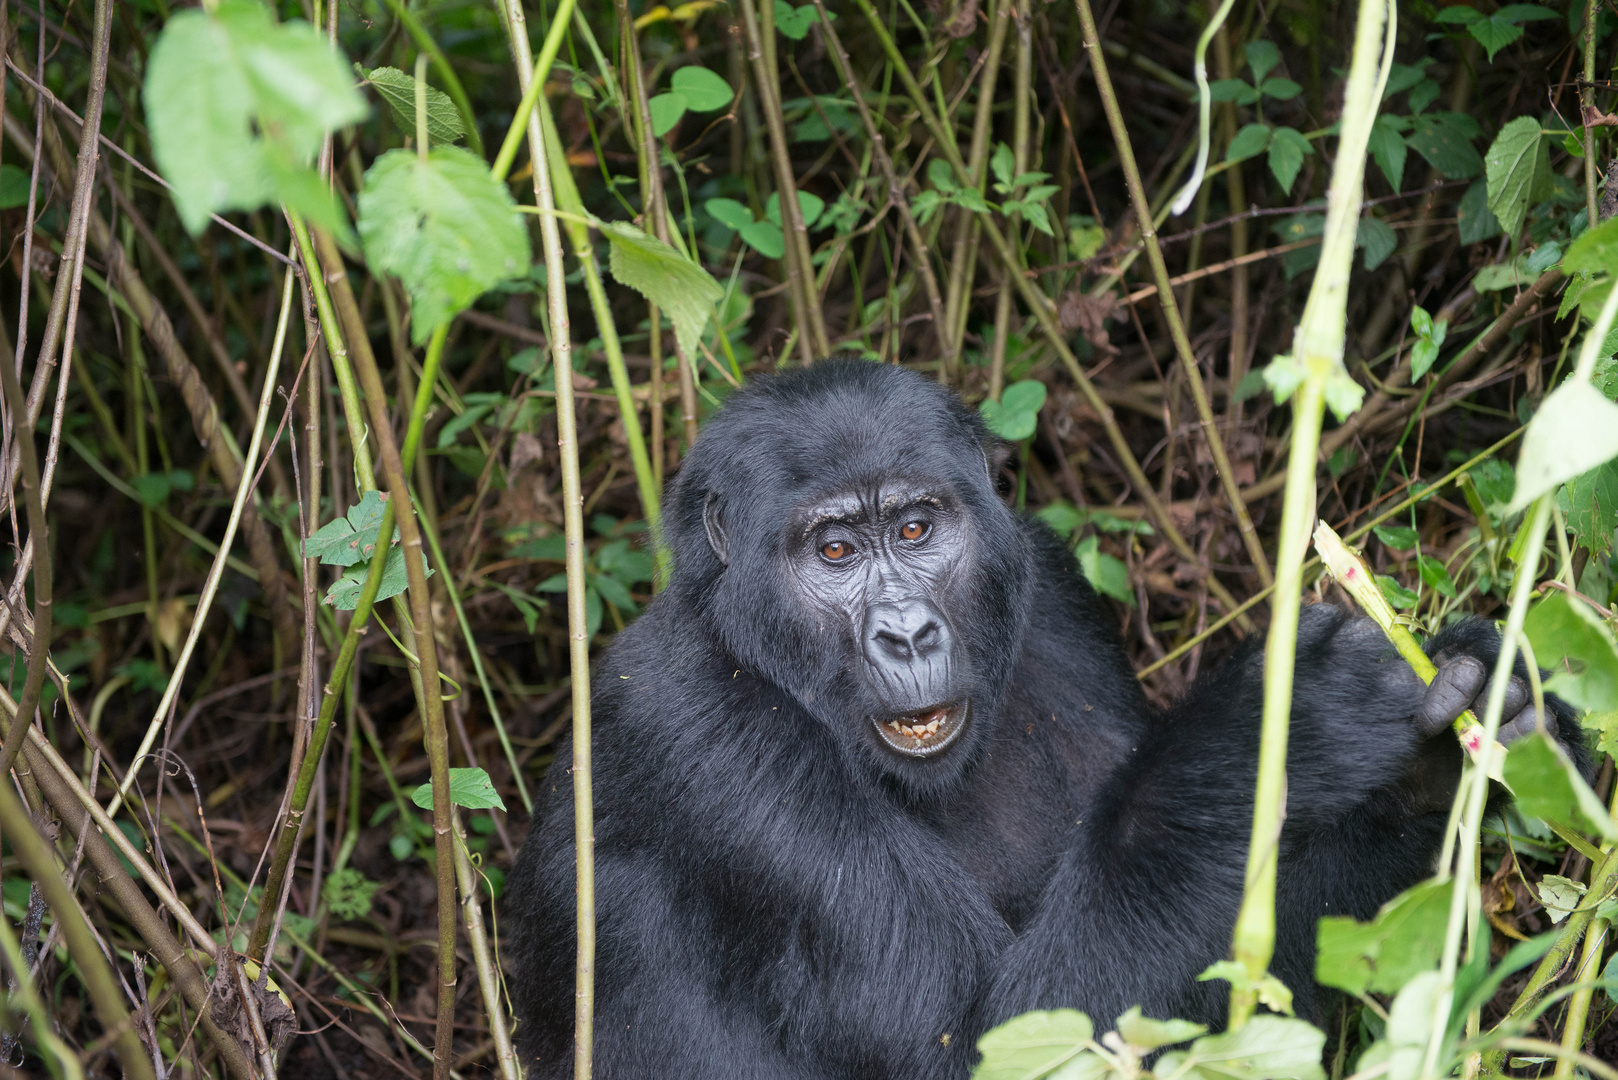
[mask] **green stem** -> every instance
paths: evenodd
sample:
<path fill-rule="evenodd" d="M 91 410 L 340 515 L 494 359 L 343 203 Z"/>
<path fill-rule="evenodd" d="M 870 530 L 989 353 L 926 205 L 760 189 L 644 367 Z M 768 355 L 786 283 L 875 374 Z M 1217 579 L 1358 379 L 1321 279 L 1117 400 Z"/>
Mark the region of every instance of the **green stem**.
<path fill-rule="evenodd" d="M 441 48 L 404 0 L 384 0 L 387 6 L 400 21 L 422 52 L 429 56 L 460 116 L 470 149 L 481 158 L 485 151 L 477 126 L 476 117 L 466 92 Z"/>
<path fill-rule="evenodd" d="M 497 180 L 505 180 L 530 123 L 536 105 L 561 44 L 575 0 L 562 0 L 553 16 L 538 58 L 530 65 L 527 60 L 526 18 L 515 18 L 508 10 L 507 17 L 513 20 L 509 27 L 513 42 L 517 42 L 521 31 L 519 50 L 523 55 L 519 65 L 528 76 L 524 92 L 491 170 Z"/>

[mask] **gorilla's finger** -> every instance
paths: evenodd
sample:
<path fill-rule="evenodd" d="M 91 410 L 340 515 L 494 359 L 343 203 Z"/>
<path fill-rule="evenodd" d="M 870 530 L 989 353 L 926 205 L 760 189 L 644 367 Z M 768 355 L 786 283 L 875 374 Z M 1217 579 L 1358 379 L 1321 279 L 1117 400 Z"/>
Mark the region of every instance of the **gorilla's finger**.
<path fill-rule="evenodd" d="M 1501 712 L 1502 717 L 1515 718 L 1520 714 L 1528 703 L 1530 698 L 1529 689 L 1521 678 L 1513 676 L 1508 684 Z M 1481 713 L 1484 702 L 1478 701 L 1480 707 L 1477 711 Z"/>
<path fill-rule="evenodd" d="M 1471 703 L 1485 683 L 1487 674 L 1483 664 L 1471 656 L 1459 656 L 1440 667 L 1432 683 L 1428 686 L 1415 715 L 1418 729 L 1424 737 L 1431 737 L 1448 727 Z"/>
<path fill-rule="evenodd" d="M 1501 726 L 1496 740 L 1508 746 L 1537 730 L 1539 717 L 1531 703 Z M 1547 711 L 1543 715 L 1545 731 L 1553 737 L 1557 734 L 1557 720 L 1555 714 Z"/>

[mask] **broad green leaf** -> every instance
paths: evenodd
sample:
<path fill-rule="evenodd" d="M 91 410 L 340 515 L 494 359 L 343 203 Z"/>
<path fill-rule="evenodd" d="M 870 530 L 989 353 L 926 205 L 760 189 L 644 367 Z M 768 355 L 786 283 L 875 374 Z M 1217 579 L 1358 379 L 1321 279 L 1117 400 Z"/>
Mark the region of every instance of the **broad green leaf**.
<path fill-rule="evenodd" d="M 374 552 L 382 516 L 388 495 L 372 489 L 364 493 L 359 502 L 349 508 L 344 517 L 333 520 L 306 539 L 303 545 L 303 553 L 306 558 L 318 558 L 323 564 L 347 567 L 369 560 Z M 393 541 L 398 542 L 399 534 L 395 527 Z"/>
<path fill-rule="evenodd" d="M 1467 28 L 1473 37 L 1486 49 L 1490 63 L 1498 51 L 1523 36 L 1524 31 L 1519 27 L 1494 17 L 1473 21 Z"/>
<path fill-rule="evenodd" d="M 410 294 L 412 339 L 419 344 L 498 282 L 527 274 L 530 262 L 529 234 L 506 185 L 494 179 L 483 160 L 466 150 L 451 145 L 434 148 L 423 162 L 414 152 L 395 150 L 383 154 L 367 172 L 358 198 L 360 234 L 370 268 L 395 274 Z"/>
<path fill-rule="evenodd" d="M 810 29 L 818 20 L 817 11 L 811 3 L 795 8 L 783 0 L 774 0 L 775 25 L 778 32 L 792 40 L 801 40 L 806 37 Z"/>
<path fill-rule="evenodd" d="M 395 67 L 379 67 L 366 72 L 366 78 L 390 108 L 400 129 L 413 139 L 416 131 L 416 87 L 414 77 Z M 465 133 L 461 117 L 451 98 L 442 91 L 427 85 L 425 89 L 426 118 L 429 140 L 436 143 L 454 143 L 461 139 Z"/>
<path fill-rule="evenodd" d="M 592 577 L 591 581 L 605 602 L 610 604 L 622 614 L 632 615 L 638 612 L 638 606 L 626 585 L 610 574 L 598 573 Z"/>
<path fill-rule="evenodd" d="M 1315 976 L 1318 982 L 1359 996 L 1369 991 L 1392 994 L 1418 973 L 1437 968 L 1448 914 L 1450 887 L 1446 882 L 1428 881 L 1409 889 L 1384 905 L 1370 923 L 1362 923 L 1349 916 L 1329 916 L 1320 920 L 1317 933 L 1318 947 Z"/>
<path fill-rule="evenodd" d="M 1533 275 L 1539 275 L 1559 263 L 1562 257 L 1562 251 L 1560 245 L 1554 241 L 1548 241 L 1535 248 L 1530 254 L 1525 267 L 1528 272 Z"/>
<path fill-rule="evenodd" d="M 311 173 L 307 166 L 326 133 L 362 119 L 369 109 L 337 53 L 305 22 L 276 25 L 268 9 L 255 0 L 222 0 L 212 15 L 198 8 L 179 11 L 169 19 L 149 58 L 143 96 L 154 158 L 171 187 L 182 222 L 193 235 L 201 232 L 213 212 L 230 209 L 252 210 L 270 201 L 285 201 L 317 223 L 330 228 L 347 229 L 328 195 L 309 205 L 306 191 L 286 182 L 298 173 Z"/>
<path fill-rule="evenodd" d="M 1279 50 L 1275 44 L 1267 40 L 1258 40 L 1245 44 L 1245 54 L 1253 75 L 1254 83 L 1260 83 L 1281 61 Z"/>
<path fill-rule="evenodd" d="M 1135 1006 L 1116 1020 L 1116 1031 L 1126 1043 L 1143 1051 L 1150 1051 L 1191 1040 L 1205 1034 L 1208 1030 L 1205 1025 L 1177 1019 L 1159 1020 L 1142 1016 L 1140 1006 Z"/>
<path fill-rule="evenodd" d="M 632 547 L 627 539 L 620 538 L 606 542 L 596 553 L 594 561 L 600 570 L 630 583 L 649 582 L 653 579 L 654 559 L 649 553 Z"/>
<path fill-rule="evenodd" d="M 1553 672 L 1545 687 L 1561 695 L 1579 708 L 1600 711 L 1618 710 L 1618 644 L 1610 628 L 1587 604 L 1556 590 L 1530 608 L 1523 628 L 1533 648 L 1536 661 Z"/>
<path fill-rule="evenodd" d="M 1418 594 L 1406 588 L 1392 577 L 1385 575 L 1376 575 L 1376 581 L 1383 595 L 1395 609 L 1406 610 L 1413 608 L 1419 600 Z"/>
<path fill-rule="evenodd" d="M 1565 273 L 1572 275 L 1581 272 L 1610 275 L 1618 272 L 1618 217 L 1614 217 L 1581 234 L 1568 248 L 1562 259 L 1562 267 Z"/>
<path fill-rule="evenodd" d="M 1301 133 L 1290 127 L 1279 127 L 1273 130 L 1269 147 L 1268 162 L 1272 173 L 1284 192 L 1289 193 L 1306 155 L 1312 154 L 1313 150 L 1308 141 Z"/>
<path fill-rule="evenodd" d="M 1013 152 L 1006 143 L 1000 142 L 990 160 L 990 168 L 998 183 L 999 190 L 1007 193 L 1011 190 L 1013 173 L 1015 166 Z"/>
<path fill-rule="evenodd" d="M 1128 567 L 1122 560 L 1100 551 L 1098 538 L 1092 535 L 1085 538 L 1075 547 L 1074 554 L 1081 572 L 1097 592 L 1112 597 L 1132 607 L 1135 603 L 1135 594 L 1129 580 Z"/>
<path fill-rule="evenodd" d="M 1423 555 L 1418 560 L 1419 573 L 1424 583 L 1444 597 L 1453 599 L 1457 596 L 1454 584 L 1446 567 L 1441 561 L 1431 556 Z"/>
<path fill-rule="evenodd" d="M 820 197 L 808 192 L 800 190 L 797 194 L 799 209 L 806 228 L 812 228 L 823 212 L 826 203 Z M 784 226 L 781 219 L 779 193 L 771 193 L 766 202 L 765 219 L 779 226 Z"/>
<path fill-rule="evenodd" d="M 1525 218 L 1530 202 L 1543 198 L 1551 182 L 1548 156 L 1538 120 L 1530 116 L 1522 116 L 1511 121 L 1502 128 L 1485 156 L 1488 204 L 1507 236 L 1515 241 Z"/>
<path fill-rule="evenodd" d="M 1577 830 L 1593 832 L 1607 839 L 1618 838 L 1618 828 L 1613 825 L 1606 807 L 1585 782 L 1566 753 L 1553 738 L 1543 733 L 1534 733 L 1514 743 L 1507 754 L 1503 769 L 1504 780 L 1516 795 L 1518 808 L 1523 814 Z"/>
<path fill-rule="evenodd" d="M 344 867 L 329 875 L 322 884 L 321 897 L 332 916 L 340 920 L 361 920 L 370 914 L 374 895 L 381 887 L 381 883 L 369 879 L 360 871 L 351 867 Z"/>
<path fill-rule="evenodd" d="M 1209 87 L 1210 101 L 1217 103 L 1232 102 L 1241 105 L 1250 105 L 1259 101 L 1262 95 L 1258 88 L 1241 79 L 1232 78 L 1216 80 Z"/>
<path fill-rule="evenodd" d="M 688 109 L 689 103 L 684 94 L 677 91 L 670 91 L 655 95 L 647 102 L 654 135 L 661 137 L 673 129 Z"/>
<path fill-rule="evenodd" d="M 1578 907 L 1589 888 L 1585 884 L 1559 875 L 1547 875 L 1538 883 L 1538 896 L 1553 924 L 1559 924 Z"/>
<path fill-rule="evenodd" d="M 718 74 L 704 67 L 693 65 L 677 69 L 671 78 L 671 87 L 683 96 L 687 107 L 695 112 L 710 112 L 725 108 L 733 100 L 734 92 L 730 84 Z"/>
<path fill-rule="evenodd" d="M 1532 283 L 1536 275 L 1531 275 L 1526 268 L 1526 256 L 1520 256 L 1507 262 L 1482 267 L 1473 275 L 1472 286 L 1477 292 L 1485 292 L 1520 289 Z"/>
<path fill-rule="evenodd" d="M 1406 139 L 1407 145 L 1414 149 L 1433 167 L 1450 179 L 1469 179 L 1484 172 L 1484 162 L 1471 142 L 1477 124 L 1464 114 L 1436 113 L 1411 116 L 1411 132 Z"/>
<path fill-rule="evenodd" d="M 1257 156 L 1268 148 L 1271 136 L 1270 127 L 1261 123 L 1250 123 L 1241 128 L 1231 140 L 1227 150 L 1226 160 L 1234 162 Z"/>
<path fill-rule="evenodd" d="M 1509 510 L 1521 510 L 1540 495 L 1618 456 L 1618 404 L 1608 401 L 1597 388 L 1581 380 L 1570 380 L 1548 394 L 1528 425 L 1516 471 L 1516 491 Z"/>
<path fill-rule="evenodd" d="M 1389 1011 L 1385 1035 L 1362 1055 L 1357 1065 L 1358 1070 L 1384 1072 L 1392 1080 L 1414 1080 L 1420 1074 L 1422 1059 L 1437 1016 L 1437 1001 L 1442 989 L 1442 977 L 1436 970 L 1418 974 L 1399 990 Z"/>
<path fill-rule="evenodd" d="M 325 602 L 338 610 L 354 610 L 358 603 L 369 573 L 369 562 L 351 566 L 327 591 Z M 408 577 L 403 552 L 400 547 L 394 546 L 388 549 L 382 577 L 375 601 L 380 602 L 404 593 L 408 587 Z M 427 576 L 432 576 L 432 567 L 425 567 Z"/>
<path fill-rule="evenodd" d="M 1514 494 L 1516 482 L 1514 469 L 1509 462 L 1496 458 L 1489 458 L 1480 463 L 1468 472 L 1483 505 L 1497 520 L 1502 520 L 1511 513 L 1507 508 Z"/>
<path fill-rule="evenodd" d="M 755 222 L 752 213 L 741 203 L 731 198 L 710 198 L 704 204 L 704 208 L 711 217 L 733 230 L 740 230 Z"/>
<path fill-rule="evenodd" d="M 450 800 L 452 804 L 470 809 L 506 809 L 487 772 L 481 768 L 450 768 L 449 773 Z M 412 802 L 424 809 L 431 809 L 433 804 L 433 787 L 430 781 L 416 788 L 412 794 Z"/>
<path fill-rule="evenodd" d="M 30 174 L 12 163 L 0 164 L 0 209 L 10 209 L 27 205 L 29 196 Z"/>
<path fill-rule="evenodd" d="M 1026 379 L 1014 383 L 1004 389 L 1001 396 L 1001 403 L 1006 409 L 1016 412 L 1035 414 L 1043 407 L 1047 394 L 1044 384 L 1036 380 Z"/>
<path fill-rule="evenodd" d="M 1407 148 L 1403 132 L 1409 124 L 1401 118 L 1389 115 L 1379 115 L 1376 120 L 1370 135 L 1369 149 L 1378 166 L 1391 188 L 1396 192 L 1401 191 L 1403 174 L 1407 155 Z"/>
<path fill-rule="evenodd" d="M 778 259 L 784 255 L 784 237 L 779 224 L 766 220 L 758 220 L 739 229 L 739 234 L 746 243 L 767 257 Z"/>
<path fill-rule="evenodd" d="M 1400 551 L 1407 551 L 1416 547 L 1419 539 L 1419 535 L 1416 529 L 1402 526 L 1386 525 L 1378 525 L 1373 528 L 1373 533 L 1389 548 Z"/>
<path fill-rule="evenodd" d="M 1024 1013 L 986 1032 L 976 1044 L 983 1057 L 972 1073 L 972 1080 L 1033 1080 L 1052 1071 L 1084 1050 L 1094 1035 L 1093 1023 L 1084 1013 L 1071 1009 Z"/>
<path fill-rule="evenodd" d="M 681 349 L 688 355 L 696 355 L 701 333 L 724 291 L 705 269 L 670 246 L 629 224 L 614 221 L 600 226 L 610 243 L 610 270 L 617 280 L 640 293 L 670 317 Z"/>
<path fill-rule="evenodd" d="M 1457 227 L 1461 244 L 1475 244 L 1501 234 L 1499 222 L 1487 206 L 1487 185 L 1485 180 L 1479 178 L 1470 185 L 1457 206 Z"/>
<path fill-rule="evenodd" d="M 1278 77 L 1265 79 L 1259 87 L 1263 95 L 1279 101 L 1288 101 L 1298 96 L 1301 92 L 1301 86 L 1292 80 Z"/>
<path fill-rule="evenodd" d="M 1444 24 L 1468 25 L 1486 17 L 1481 13 L 1472 7 L 1464 5 L 1453 5 L 1444 8 L 1434 17 L 1434 21 Z"/>
<path fill-rule="evenodd" d="M 1612 552 L 1618 529 L 1618 462 L 1609 462 L 1577 477 L 1563 486 L 1558 493 L 1558 504 L 1578 545 L 1586 548 L 1593 556 L 1602 557 Z"/>
<path fill-rule="evenodd" d="M 1364 249 L 1363 263 L 1366 270 L 1375 270 L 1397 247 L 1397 239 L 1391 227 L 1378 218 L 1368 216 L 1361 219 L 1358 225 L 1356 235 L 1356 246 Z"/>
<path fill-rule="evenodd" d="M 1069 536 L 1083 525 L 1086 519 L 1083 513 L 1069 502 L 1058 499 L 1037 511 L 1034 516 L 1042 521 L 1061 537 Z"/>
<path fill-rule="evenodd" d="M 1305 1021 L 1271 1014 L 1255 1014 L 1240 1030 L 1201 1037 L 1188 1050 L 1167 1052 L 1159 1059 L 1154 1071 L 1160 1076 L 1175 1076 L 1183 1080 L 1324 1080 L 1325 1072 L 1320 1063 L 1326 1035 Z"/>

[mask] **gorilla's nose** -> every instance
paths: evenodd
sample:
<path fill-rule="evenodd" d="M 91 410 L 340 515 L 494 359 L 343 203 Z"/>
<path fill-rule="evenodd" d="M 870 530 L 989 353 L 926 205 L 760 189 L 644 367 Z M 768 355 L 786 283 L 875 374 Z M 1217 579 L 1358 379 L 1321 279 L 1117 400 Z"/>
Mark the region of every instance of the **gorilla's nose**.
<path fill-rule="evenodd" d="M 866 614 L 865 647 L 868 660 L 878 667 L 904 667 L 947 657 L 951 643 L 951 635 L 946 620 L 934 605 L 927 600 L 916 599 L 873 604 Z"/>

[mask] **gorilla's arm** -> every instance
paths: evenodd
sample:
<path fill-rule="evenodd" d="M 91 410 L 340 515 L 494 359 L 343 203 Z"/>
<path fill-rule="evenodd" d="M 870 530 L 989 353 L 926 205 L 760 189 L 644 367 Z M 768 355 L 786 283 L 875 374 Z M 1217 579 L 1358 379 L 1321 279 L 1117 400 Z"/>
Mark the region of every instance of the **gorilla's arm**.
<path fill-rule="evenodd" d="M 1249 836 L 1262 698 L 1262 657 L 1255 642 L 1221 671 L 1200 681 L 1179 705 L 1143 725 L 1136 749 L 1100 790 L 1056 869 L 1037 915 L 1003 962 L 986 1005 L 988 1024 L 1030 1008 L 1067 1005 L 1085 1009 L 1103 1026 L 1134 1003 L 1150 1014 L 1222 1023 L 1228 985 L 1194 981 L 1206 966 L 1228 955 L 1230 931 L 1239 905 Z M 1463 623 L 1433 638 L 1429 649 L 1445 667 L 1449 694 L 1425 687 L 1371 623 L 1321 604 L 1302 612 L 1288 760 L 1288 798 L 1279 875 L 1276 972 L 1296 993 L 1301 1015 L 1314 1014 L 1313 956 L 1317 919 L 1330 913 L 1370 917 L 1379 905 L 1431 872 L 1462 755 L 1446 723 L 1481 691 L 1499 639 L 1488 623 Z M 1579 761 L 1584 753 L 1568 707 L 1550 697 L 1551 726 Z M 1513 718 L 1524 693 L 1515 688 L 1508 703 L 1507 738 L 1532 730 L 1532 712 Z"/>

